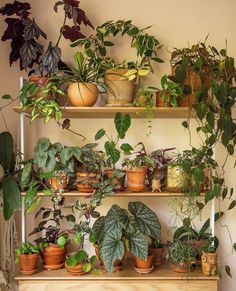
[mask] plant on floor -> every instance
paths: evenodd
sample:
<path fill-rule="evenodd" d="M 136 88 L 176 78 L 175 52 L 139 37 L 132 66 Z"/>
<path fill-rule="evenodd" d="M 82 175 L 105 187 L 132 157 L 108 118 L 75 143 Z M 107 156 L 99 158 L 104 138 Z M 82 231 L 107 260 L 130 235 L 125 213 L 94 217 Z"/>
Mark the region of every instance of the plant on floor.
<path fill-rule="evenodd" d="M 14 152 L 14 142 L 12 136 L 9 132 L 0 132 L 0 165 L 3 170 L 3 175 L 0 179 L 0 194 L 3 199 L 3 212 L 5 220 L 9 220 L 13 215 L 14 211 L 19 210 L 20 206 L 20 201 L 19 178 L 19 171 L 16 170 L 16 159 L 21 157 L 17 157 Z"/>
<path fill-rule="evenodd" d="M 106 268 L 109 273 L 113 271 L 113 263 L 117 260 L 122 260 L 125 253 L 128 250 L 134 255 L 142 259 L 146 259 L 148 254 L 148 241 L 144 236 L 149 236 L 160 240 L 160 235 L 161 227 L 157 216 L 151 209 L 141 202 L 129 202 L 128 208 L 129 212 L 125 209 L 120 208 L 118 205 L 113 205 L 105 217 L 103 216 L 99 217 L 95 222 L 92 229 L 99 245 L 100 250 L 99 252 Z"/>

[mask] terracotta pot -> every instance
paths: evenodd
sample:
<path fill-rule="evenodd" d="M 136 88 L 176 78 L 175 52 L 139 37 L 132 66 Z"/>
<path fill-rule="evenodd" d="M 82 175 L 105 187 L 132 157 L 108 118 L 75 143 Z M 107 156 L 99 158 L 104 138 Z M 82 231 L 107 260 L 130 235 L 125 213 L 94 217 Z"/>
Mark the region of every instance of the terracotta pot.
<path fill-rule="evenodd" d="M 79 263 L 75 266 L 68 266 L 65 262 L 65 267 L 67 271 L 73 275 L 78 276 L 86 274 L 87 273 L 83 271 L 83 263 Z"/>
<path fill-rule="evenodd" d="M 214 276 L 216 275 L 217 267 L 217 254 L 215 253 L 207 253 L 203 252 L 202 255 L 201 259 L 202 263 L 202 273 L 208 276 Z"/>
<path fill-rule="evenodd" d="M 153 263 L 153 258 L 154 258 L 153 254 L 149 254 L 147 258 L 147 260 L 144 260 L 138 257 L 134 256 L 135 262 L 135 267 L 137 267 L 139 269 L 147 269 L 152 267 Z"/>
<path fill-rule="evenodd" d="M 132 80 L 131 81 L 124 77 L 122 76 L 128 72 L 128 69 L 112 69 L 114 70 L 109 70 L 105 73 L 104 80 L 105 84 L 107 87 L 107 102 L 106 106 L 132 106 L 134 96 L 135 92 L 135 86 L 136 78 Z"/>
<path fill-rule="evenodd" d="M 167 168 L 167 187 L 168 191 L 173 192 L 181 192 L 185 189 L 186 189 L 188 182 L 187 175 L 180 166 L 170 166 L 170 164 Z"/>
<path fill-rule="evenodd" d="M 87 193 L 93 193 L 94 189 L 92 185 L 98 183 L 99 181 L 99 180 L 96 173 L 91 173 L 77 172 L 77 188 L 80 192 Z"/>
<path fill-rule="evenodd" d="M 20 269 L 21 273 L 26 274 L 24 275 L 29 275 L 33 274 L 37 271 L 37 267 L 39 258 L 39 253 L 35 253 L 31 254 L 24 254 L 20 255 L 19 260 Z"/>
<path fill-rule="evenodd" d="M 175 272 L 180 273 L 186 273 L 190 271 L 189 266 L 189 264 L 185 263 L 177 263 L 175 264 L 171 264 L 170 268 Z"/>
<path fill-rule="evenodd" d="M 148 168 L 145 166 L 138 168 L 132 168 L 127 170 L 127 176 L 128 190 L 134 192 L 140 192 L 144 190 L 145 188 L 145 181 Z"/>
<path fill-rule="evenodd" d="M 206 191 L 210 189 L 212 184 L 211 181 L 212 183 L 212 172 L 210 168 L 207 168 L 203 169 L 203 170 L 205 177 L 205 181 L 204 183 L 200 183 L 199 186 L 199 191 L 202 192 Z M 195 184 L 195 180 L 194 177 L 192 177 L 191 182 L 192 186 L 196 185 Z"/>
<path fill-rule="evenodd" d="M 196 257 L 196 261 L 198 266 L 201 266 L 202 263 L 201 260 L 202 253 L 201 248 L 203 245 L 207 243 L 207 239 L 199 239 L 201 240 L 195 239 L 193 239 L 189 241 L 189 244 L 194 248 L 198 250 L 197 256 Z"/>
<path fill-rule="evenodd" d="M 156 94 L 156 107 L 171 107 L 171 106 L 170 102 L 167 102 L 165 106 L 165 96 L 168 94 L 164 93 L 164 98 L 161 98 L 161 91 L 157 91 Z"/>
<path fill-rule="evenodd" d="M 29 78 L 29 81 L 32 82 L 36 83 L 37 86 L 42 87 L 45 85 L 48 79 L 47 77 L 33 76 Z"/>
<path fill-rule="evenodd" d="M 68 88 L 68 95 L 70 102 L 73 106 L 83 107 L 84 106 L 90 107 L 94 105 L 96 103 L 98 96 L 98 90 L 97 85 L 96 85 L 92 83 L 71 83 Z"/>
<path fill-rule="evenodd" d="M 52 244 L 50 243 L 48 247 L 44 248 L 43 252 L 42 254 L 44 263 L 44 267 L 49 270 L 54 270 L 62 268 L 64 265 L 65 260 L 66 256 L 67 248 L 65 245 L 64 248 L 59 247 L 57 244 Z"/>
<path fill-rule="evenodd" d="M 50 182 L 51 187 L 57 190 L 62 189 L 66 189 L 69 181 L 69 179 L 68 175 L 65 175 L 65 176 L 61 178 L 55 177 L 53 177 L 49 179 L 49 184 Z"/>
<path fill-rule="evenodd" d="M 164 247 L 159 247 L 161 248 L 151 248 L 150 250 L 153 255 L 153 264 L 156 266 L 160 266 L 163 262 Z"/>
<path fill-rule="evenodd" d="M 124 173 L 124 176 L 120 177 L 122 178 L 117 179 L 113 179 L 112 184 L 112 185 L 119 186 L 119 187 L 114 188 L 114 190 L 115 192 L 124 191 L 125 187 L 124 187 L 126 172 L 125 170 L 120 170 L 118 171 Z M 105 171 L 108 178 L 111 178 L 112 177 L 115 170 L 116 169 L 106 169 Z"/>

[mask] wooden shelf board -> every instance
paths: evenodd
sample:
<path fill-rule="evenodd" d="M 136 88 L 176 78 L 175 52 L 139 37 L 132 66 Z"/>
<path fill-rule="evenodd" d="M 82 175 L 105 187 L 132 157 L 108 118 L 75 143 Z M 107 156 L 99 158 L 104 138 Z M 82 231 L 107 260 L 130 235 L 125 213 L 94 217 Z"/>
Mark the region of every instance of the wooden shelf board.
<path fill-rule="evenodd" d="M 42 280 L 49 281 L 47 280 L 75 281 L 82 280 L 80 281 L 93 280 L 99 281 L 110 280 L 117 280 L 121 281 L 126 280 L 186 280 L 186 282 L 189 280 L 218 280 L 218 276 L 207 276 L 201 273 L 200 267 L 192 272 L 185 274 L 177 273 L 171 270 L 168 263 L 165 263 L 160 266 L 155 268 L 153 272 L 147 275 L 141 275 L 137 273 L 134 269 L 134 265 L 133 261 L 129 259 L 124 263 L 123 270 L 111 274 L 103 273 L 96 275 L 92 273 L 87 274 L 83 276 L 74 276 L 69 273 L 64 269 L 55 270 L 51 271 L 44 270 L 41 268 L 38 273 L 31 275 L 25 275 L 17 273 L 14 280 L 25 281 L 38 281 Z"/>
<path fill-rule="evenodd" d="M 125 197 L 129 198 L 136 197 L 143 197 L 141 198 L 150 197 L 184 197 L 185 195 L 184 193 L 172 192 L 153 192 L 149 191 L 141 192 L 128 192 L 122 191 L 124 192 L 115 192 L 108 197 L 108 198 L 117 197 Z M 82 197 L 86 198 L 87 197 L 91 197 L 92 194 L 79 192 L 77 191 L 68 191 L 70 192 L 66 192 L 62 193 L 62 196 L 67 197 Z M 38 195 L 47 197 L 44 193 L 40 192 L 39 191 Z M 24 196 L 25 196 L 26 192 L 22 192 L 21 195 Z M 204 193 L 201 193 L 200 197 L 204 196 Z"/>
<path fill-rule="evenodd" d="M 114 118 L 115 113 L 119 112 L 124 113 L 129 113 L 132 118 L 146 118 L 146 114 L 143 107 L 138 107 L 62 107 L 61 110 L 62 110 L 63 118 Z M 194 113 L 192 109 L 191 113 L 189 107 L 178 107 L 174 108 L 166 107 L 160 108 L 162 107 L 156 107 L 153 112 L 153 118 L 185 118 L 189 117 L 194 117 Z M 22 113 L 21 107 L 13 107 L 13 110 L 18 113 Z M 30 110 L 24 112 L 27 114 L 30 114 Z"/>

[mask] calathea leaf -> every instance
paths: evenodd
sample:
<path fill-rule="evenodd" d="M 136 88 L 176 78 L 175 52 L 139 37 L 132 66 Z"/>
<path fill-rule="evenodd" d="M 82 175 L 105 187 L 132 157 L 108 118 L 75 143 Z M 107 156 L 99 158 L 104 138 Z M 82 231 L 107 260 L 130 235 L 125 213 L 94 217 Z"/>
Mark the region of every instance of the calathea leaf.
<path fill-rule="evenodd" d="M 115 125 L 119 138 L 123 139 L 125 136 L 125 135 L 131 124 L 131 119 L 129 114 L 127 114 L 123 115 L 122 113 L 118 112 L 117 112 L 114 119 Z"/>
<path fill-rule="evenodd" d="M 161 226 L 159 220 L 157 216 L 151 209 L 141 202 L 129 202 L 128 208 L 130 212 L 134 217 L 134 219 L 140 231 L 144 234 L 157 239 L 158 240 L 160 240 L 161 230 Z"/>
<path fill-rule="evenodd" d="M 117 205 L 114 204 L 108 212 L 105 219 L 105 229 L 106 233 L 115 229 L 121 230 L 125 228 L 128 222 L 129 216 L 128 218 L 128 214 L 126 210 L 121 208 Z"/>
<path fill-rule="evenodd" d="M 132 233 L 127 237 L 129 242 L 129 249 L 133 255 L 145 260 L 147 258 L 148 252 L 148 243 L 143 233 L 138 230 L 137 230 L 133 233 Z"/>
<path fill-rule="evenodd" d="M 39 28 L 34 19 L 33 20 L 29 19 L 24 19 L 26 20 L 23 20 L 24 29 L 24 33 L 23 35 L 26 40 L 34 39 L 35 38 L 37 39 L 41 36 L 46 39 L 47 37 L 45 33 Z"/>
<path fill-rule="evenodd" d="M 108 273 L 111 273 L 114 269 L 113 264 L 117 259 L 120 260 L 123 258 L 125 250 L 124 244 L 121 239 L 122 237 L 122 233 L 120 230 L 116 229 L 117 230 L 110 231 L 106 234 L 100 246 L 100 254 L 103 261 L 106 269 Z"/>
<path fill-rule="evenodd" d="M 35 41 L 34 39 L 29 39 L 31 40 L 26 40 L 20 49 L 20 56 L 22 63 L 22 67 L 25 68 L 26 68 L 31 65 L 31 63 L 37 60 L 39 54 L 41 55 L 43 52 L 43 46 Z"/>

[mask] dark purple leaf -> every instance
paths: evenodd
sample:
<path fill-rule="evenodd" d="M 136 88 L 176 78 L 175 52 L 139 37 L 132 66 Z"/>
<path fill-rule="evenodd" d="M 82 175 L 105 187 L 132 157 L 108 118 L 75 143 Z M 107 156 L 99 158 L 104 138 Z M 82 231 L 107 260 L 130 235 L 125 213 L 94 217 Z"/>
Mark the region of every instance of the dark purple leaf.
<path fill-rule="evenodd" d="M 25 19 L 23 22 L 24 26 L 24 33 L 23 35 L 26 40 L 29 40 L 34 38 L 38 39 L 40 36 L 40 34 L 43 38 L 47 39 L 47 35 L 42 31 L 36 23 L 34 19 L 33 20 L 29 19 Z"/>
<path fill-rule="evenodd" d="M 15 14 L 23 18 L 27 18 L 28 17 L 30 13 L 28 10 L 32 9 L 31 8 L 30 4 L 26 2 L 13 1 L 15 2 L 13 3 L 8 3 L 2 7 L 0 9 L 0 14 L 10 16 Z"/>
<path fill-rule="evenodd" d="M 58 64 L 60 60 L 61 56 L 61 49 L 58 47 L 52 47 L 52 44 L 50 43 L 48 48 L 44 55 L 42 57 L 41 61 L 42 65 L 44 68 L 48 73 L 48 74 L 52 74 L 56 72 L 58 69 Z"/>
<path fill-rule="evenodd" d="M 25 41 L 23 38 L 24 37 L 20 37 L 13 39 L 13 41 L 11 43 L 11 49 L 12 49 L 10 53 L 9 59 L 10 63 L 11 66 L 12 64 L 12 63 L 18 60 L 19 58 L 20 60 L 20 50 Z"/>
<path fill-rule="evenodd" d="M 64 28 L 63 32 L 63 36 L 67 39 L 70 39 L 73 43 L 76 40 L 86 37 L 81 33 L 80 28 L 81 27 L 77 26 L 69 27 L 67 24 Z"/>
<path fill-rule="evenodd" d="M 58 12 L 58 7 L 59 5 L 63 5 L 65 3 L 63 1 L 59 1 L 55 3 L 54 7 L 54 11 L 57 12 Z"/>
<path fill-rule="evenodd" d="M 36 61 L 38 57 L 38 53 L 41 54 L 43 53 L 43 46 L 35 41 L 36 40 L 31 39 L 26 41 L 25 42 L 20 49 L 20 56 L 22 63 L 22 67 L 25 68 L 26 68 L 31 65 L 32 62 Z"/>
<path fill-rule="evenodd" d="M 76 0 L 63 0 L 66 6 L 78 7 L 80 5 L 80 1 Z"/>
<path fill-rule="evenodd" d="M 6 18 L 5 21 L 7 24 L 8 25 L 1 39 L 4 41 L 11 39 L 18 38 L 16 37 L 22 36 L 24 30 L 24 26 L 22 20 L 17 19 L 13 18 Z"/>
<path fill-rule="evenodd" d="M 84 10 L 83 10 L 79 8 L 77 10 L 78 15 L 77 17 L 77 21 L 79 25 L 82 23 L 86 26 L 89 26 L 94 29 L 93 25 L 92 24 L 86 15 Z"/>

